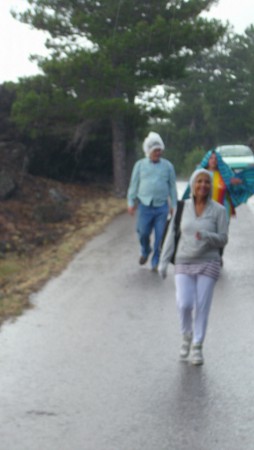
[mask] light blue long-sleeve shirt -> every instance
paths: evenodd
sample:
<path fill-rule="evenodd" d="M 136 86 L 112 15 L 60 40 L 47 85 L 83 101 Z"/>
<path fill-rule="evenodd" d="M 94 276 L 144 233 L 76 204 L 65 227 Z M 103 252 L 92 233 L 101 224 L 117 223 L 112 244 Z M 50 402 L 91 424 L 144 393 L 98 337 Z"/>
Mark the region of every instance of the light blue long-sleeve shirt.
<path fill-rule="evenodd" d="M 177 200 L 176 179 L 174 167 L 169 161 L 161 157 L 158 163 L 154 163 L 148 158 L 143 158 L 135 163 L 132 173 L 129 187 L 127 195 L 128 206 L 133 207 L 136 203 L 138 201 L 147 206 L 151 205 L 157 207 L 162 206 L 170 197 L 171 203 L 171 207 L 175 209 Z"/>

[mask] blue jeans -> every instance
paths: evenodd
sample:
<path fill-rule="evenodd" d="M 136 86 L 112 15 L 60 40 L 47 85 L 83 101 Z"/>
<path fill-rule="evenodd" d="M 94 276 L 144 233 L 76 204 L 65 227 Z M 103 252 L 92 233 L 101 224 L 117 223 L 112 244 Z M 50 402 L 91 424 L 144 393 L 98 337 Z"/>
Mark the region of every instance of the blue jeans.
<path fill-rule="evenodd" d="M 167 201 L 165 204 L 159 207 L 150 206 L 146 206 L 139 202 L 138 208 L 137 227 L 137 232 L 139 237 L 139 241 L 141 246 L 141 256 L 148 257 L 152 250 L 151 249 L 150 240 L 153 229 L 154 231 L 154 246 L 152 260 L 152 266 L 153 268 L 157 266 L 159 262 L 160 250 L 160 245 L 165 227 L 169 211 L 169 207 Z"/>

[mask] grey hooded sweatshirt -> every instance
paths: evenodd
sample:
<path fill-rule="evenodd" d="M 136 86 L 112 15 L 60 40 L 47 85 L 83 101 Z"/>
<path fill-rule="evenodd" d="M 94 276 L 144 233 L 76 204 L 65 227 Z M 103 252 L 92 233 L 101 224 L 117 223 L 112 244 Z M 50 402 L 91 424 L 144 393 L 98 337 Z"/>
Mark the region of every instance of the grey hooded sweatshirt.
<path fill-rule="evenodd" d="M 175 264 L 196 264 L 216 260 L 220 261 L 220 256 L 219 249 L 225 246 L 228 240 L 228 226 L 225 207 L 212 200 L 210 194 L 205 209 L 201 216 L 196 216 L 194 201 L 193 197 L 185 201 L 180 226 L 181 233 L 175 258 Z M 174 250 L 174 225 L 175 215 L 171 222 L 163 246 L 159 266 L 159 272 L 163 273 L 166 269 Z M 210 174 L 204 169 L 197 169 L 192 176 L 190 182 L 192 193 L 196 176 L 202 172 Z M 200 240 L 195 237 L 197 232 L 202 236 Z"/>

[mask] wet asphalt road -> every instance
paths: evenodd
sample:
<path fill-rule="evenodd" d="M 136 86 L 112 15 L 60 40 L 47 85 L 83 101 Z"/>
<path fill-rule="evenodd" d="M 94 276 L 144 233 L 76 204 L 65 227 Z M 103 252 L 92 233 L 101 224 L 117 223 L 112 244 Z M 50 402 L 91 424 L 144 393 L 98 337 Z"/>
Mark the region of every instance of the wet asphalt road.
<path fill-rule="evenodd" d="M 224 257 L 224 268 L 216 287 L 204 349 L 205 365 L 201 368 L 178 362 L 180 340 L 174 295 L 173 268 L 164 282 L 147 267 L 138 267 L 138 249 L 134 227 L 135 220 L 125 214 L 117 218 L 102 234 L 91 241 L 77 256 L 61 276 L 50 281 L 33 299 L 35 307 L 27 312 L 14 323 L 3 325 L 0 334 L 0 450 L 254 450 L 254 275 L 254 207 L 246 205 L 239 207 L 237 218 L 232 220 L 230 227 L 230 239 Z"/>

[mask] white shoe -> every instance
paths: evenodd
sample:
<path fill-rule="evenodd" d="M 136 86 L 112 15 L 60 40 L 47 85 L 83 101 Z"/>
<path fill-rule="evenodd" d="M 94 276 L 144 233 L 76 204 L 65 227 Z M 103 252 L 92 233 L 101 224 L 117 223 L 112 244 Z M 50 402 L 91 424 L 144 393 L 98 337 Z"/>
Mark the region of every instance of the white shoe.
<path fill-rule="evenodd" d="M 204 363 L 204 359 L 202 353 L 202 344 L 194 344 L 192 347 L 191 361 L 193 365 L 201 365 Z"/>
<path fill-rule="evenodd" d="M 191 343 L 192 339 L 192 336 L 190 335 L 183 335 L 183 339 L 180 351 L 180 359 L 184 361 L 188 356 L 190 352 Z"/>

